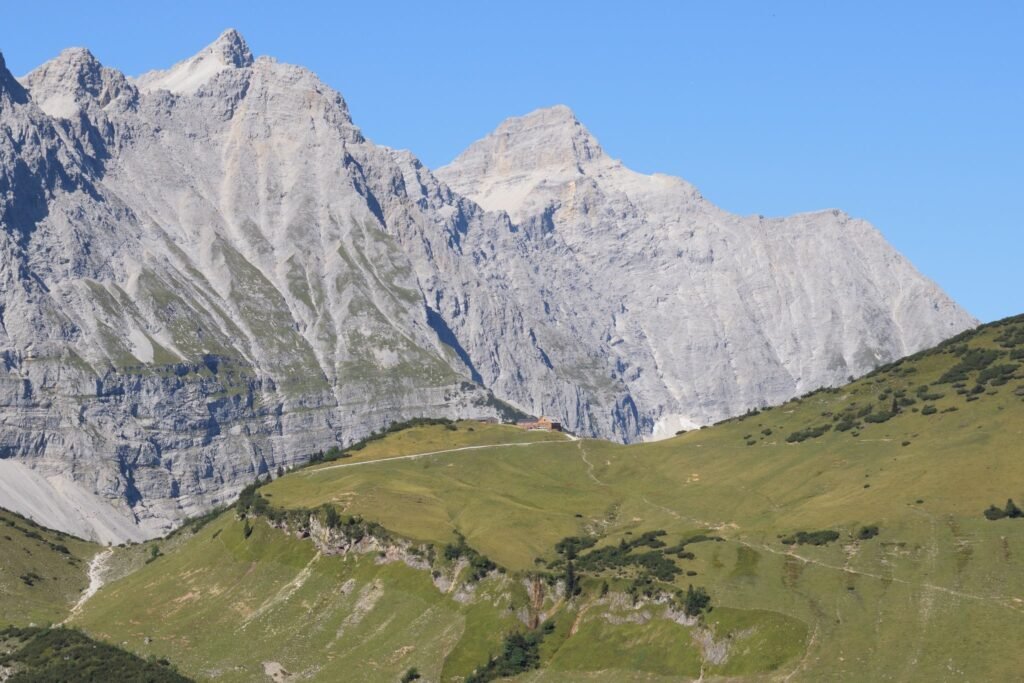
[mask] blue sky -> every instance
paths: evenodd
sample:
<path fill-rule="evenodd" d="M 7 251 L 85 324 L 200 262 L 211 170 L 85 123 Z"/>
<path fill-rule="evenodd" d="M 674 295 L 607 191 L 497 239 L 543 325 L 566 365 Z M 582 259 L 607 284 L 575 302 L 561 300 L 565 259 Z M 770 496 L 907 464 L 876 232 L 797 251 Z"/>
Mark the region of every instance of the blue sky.
<path fill-rule="evenodd" d="M 556 103 L 568 104 L 611 154 L 638 171 L 677 174 L 696 184 L 706 197 L 733 212 L 773 215 L 836 207 L 873 222 L 898 249 L 983 322 L 1024 311 L 1024 63 L 1024 3 L 1016 2 L 606 2 L 302 2 L 55 3 L 38 0 L 5 4 L 0 29 L 0 47 L 12 72 L 19 76 L 69 46 L 88 46 L 102 62 L 132 75 L 167 66 L 201 49 L 227 27 L 237 27 L 255 52 L 311 68 L 346 97 L 356 122 L 375 142 L 412 149 L 431 168 L 443 164 L 506 117 Z"/>

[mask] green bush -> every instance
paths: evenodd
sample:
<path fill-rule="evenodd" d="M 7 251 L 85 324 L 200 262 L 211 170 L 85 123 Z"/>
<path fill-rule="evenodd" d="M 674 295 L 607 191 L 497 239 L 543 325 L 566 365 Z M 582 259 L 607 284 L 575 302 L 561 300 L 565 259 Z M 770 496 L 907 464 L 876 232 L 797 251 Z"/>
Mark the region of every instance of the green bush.
<path fill-rule="evenodd" d="M 813 532 L 797 531 L 794 535 L 782 538 L 781 542 L 786 545 L 804 545 L 806 544 L 818 546 L 825 545 L 838 539 L 840 535 L 837 531 L 831 530 L 821 530 Z"/>
<path fill-rule="evenodd" d="M 0 630 L 0 642 L 6 642 L 0 658 L 0 669 L 9 668 L 15 669 L 13 675 L 6 679 L 9 683 L 81 683 L 102 681 L 106 683 L 189 683 L 189 679 L 177 673 L 165 659 L 149 662 L 119 648 L 92 639 L 77 630 L 62 628 L 10 628 Z"/>
<path fill-rule="evenodd" d="M 858 531 L 857 538 L 861 540 L 868 540 L 875 537 L 879 534 L 879 525 L 871 525 L 869 526 L 862 526 Z"/>
<path fill-rule="evenodd" d="M 896 415 L 896 411 L 880 411 L 882 412 L 873 413 L 864 417 L 864 421 L 870 423 L 884 423 Z"/>
<path fill-rule="evenodd" d="M 525 633 L 513 632 L 506 636 L 501 652 L 497 657 L 491 656 L 485 665 L 476 669 L 465 679 L 465 683 L 486 683 L 495 679 L 512 677 L 525 672 L 540 668 L 540 646 L 545 636 L 554 631 L 554 624 L 546 621 L 541 627 Z"/>
<path fill-rule="evenodd" d="M 982 371 L 989 366 L 1002 355 L 1002 352 L 992 349 L 976 349 L 966 349 L 961 356 L 961 361 L 941 376 L 936 383 L 942 384 L 965 381 L 971 371 Z"/>
<path fill-rule="evenodd" d="M 470 570 L 470 580 L 479 581 L 492 571 L 499 569 L 498 565 L 468 545 L 465 538 L 460 532 L 456 531 L 456 544 L 446 544 L 443 550 L 444 558 L 450 561 L 464 558 L 469 562 Z"/>
<path fill-rule="evenodd" d="M 1010 377 L 1020 368 L 1020 364 L 1013 363 L 1002 364 L 991 366 L 980 372 L 977 379 L 978 383 L 982 385 L 988 382 L 996 380 L 1005 382 Z"/>
<path fill-rule="evenodd" d="M 1001 519 L 1006 516 L 1004 510 L 995 506 L 996 505 L 991 505 L 983 513 L 986 519 L 993 521 Z"/>
<path fill-rule="evenodd" d="M 834 429 L 839 432 L 845 432 L 850 430 L 856 427 L 857 423 L 851 419 L 843 417 L 835 426 Z"/>
<path fill-rule="evenodd" d="M 556 543 L 555 548 L 557 554 L 564 555 L 569 559 L 574 559 L 580 551 L 594 546 L 597 542 L 597 538 L 587 537 L 567 537 Z"/>
<path fill-rule="evenodd" d="M 341 516 L 333 505 L 329 504 L 324 504 L 321 509 L 322 511 L 322 523 L 327 527 L 331 529 L 335 529 L 341 526 L 342 521 Z"/>
<path fill-rule="evenodd" d="M 818 426 L 806 428 L 806 429 L 791 433 L 785 440 L 790 443 L 797 443 L 802 442 L 808 439 L 817 438 L 828 432 L 832 427 L 831 423 Z"/>
<path fill-rule="evenodd" d="M 694 588 L 690 583 L 685 595 L 683 607 L 684 612 L 687 616 L 694 617 L 699 615 L 703 612 L 710 606 L 711 598 L 703 587 Z"/>

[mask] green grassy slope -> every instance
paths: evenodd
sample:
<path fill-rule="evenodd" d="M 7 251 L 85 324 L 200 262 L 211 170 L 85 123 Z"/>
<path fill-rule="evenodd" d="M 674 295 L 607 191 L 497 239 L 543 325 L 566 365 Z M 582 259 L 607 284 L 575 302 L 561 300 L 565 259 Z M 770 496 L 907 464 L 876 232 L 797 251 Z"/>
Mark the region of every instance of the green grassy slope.
<path fill-rule="evenodd" d="M 496 646 L 514 619 L 502 608 L 516 588 L 498 577 L 482 585 L 478 595 L 487 594 L 487 610 L 473 610 L 435 588 L 428 572 L 414 570 L 401 563 L 377 564 L 374 553 L 346 558 L 320 556 L 312 545 L 259 522 L 247 539 L 243 524 L 228 513 L 205 527 L 185 545 L 102 590 L 75 622 L 102 640 L 121 643 L 139 654 L 166 657 L 194 676 L 225 681 L 254 681 L 277 666 L 288 673 L 323 680 L 396 680 L 408 667 L 415 666 L 430 680 L 438 680 L 445 656 L 455 648 L 470 621 L 489 646 Z"/>
<path fill-rule="evenodd" d="M 101 550 L 99 546 L 56 531 L 46 529 L 19 515 L 0 509 L 0 605 L 0 626 L 8 625 L 51 624 L 63 619 L 89 582 L 86 573 L 90 558 Z"/>
<path fill-rule="evenodd" d="M 258 520 L 249 539 L 231 511 L 155 563 L 99 592 L 77 621 L 92 634 L 127 642 L 135 652 L 166 655 L 191 674 L 221 680 L 249 680 L 268 660 L 323 681 L 347 671 L 348 680 L 394 680 L 406 666 L 417 666 L 428 680 L 451 680 L 497 652 L 502 637 L 529 603 L 527 574 L 563 571 L 554 545 L 567 535 L 593 538 L 600 549 L 660 528 L 669 546 L 703 532 L 724 539 L 686 543 L 694 558 L 673 560 L 684 573 L 658 586 L 665 591 L 700 585 L 712 595 L 713 610 L 697 626 L 666 618 L 664 606 L 627 599 L 639 576 L 634 569 L 583 573 L 583 592 L 569 602 L 550 594 L 543 610 L 558 626 L 540 647 L 542 669 L 522 675 L 525 681 L 651 680 L 742 675 L 793 680 L 1011 680 L 1019 674 L 1018 651 L 1024 629 L 1024 519 L 987 520 L 982 511 L 1011 497 L 1024 504 L 1024 317 L 996 323 L 836 390 L 821 391 L 781 406 L 662 442 L 625 447 L 598 441 L 565 441 L 452 452 L 415 459 L 385 460 L 393 456 L 508 440 L 503 428 L 423 427 L 375 442 L 355 458 L 293 473 L 259 489 L 265 500 L 279 509 L 313 508 L 324 504 L 380 523 L 395 535 L 436 546 L 454 541 L 456 532 L 510 573 L 483 581 L 473 599 L 435 589 L 428 572 L 397 563 L 377 564 L 373 555 L 316 558 L 313 543 L 286 535 Z M 822 546 L 782 542 L 799 531 L 833 530 L 839 539 Z M 876 537 L 858 538 L 864 526 L 878 526 Z M 369 610 L 358 596 L 378 595 Z"/>

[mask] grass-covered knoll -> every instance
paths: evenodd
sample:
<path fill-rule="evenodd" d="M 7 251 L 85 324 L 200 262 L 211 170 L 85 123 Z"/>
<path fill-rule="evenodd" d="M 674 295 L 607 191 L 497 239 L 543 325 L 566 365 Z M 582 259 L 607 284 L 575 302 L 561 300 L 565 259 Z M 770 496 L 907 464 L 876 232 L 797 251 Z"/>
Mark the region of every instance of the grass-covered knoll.
<path fill-rule="evenodd" d="M 440 419 L 414 421 L 423 423 L 400 429 L 388 429 L 342 451 L 344 463 L 363 462 L 461 448 L 507 443 L 513 444 L 568 440 L 565 435 L 557 432 L 527 431 L 511 425 L 486 423 L 474 420 L 452 421 Z"/>
<path fill-rule="evenodd" d="M 285 535 L 263 521 L 236 520 L 230 511 L 178 548 L 97 594 L 79 620 L 90 633 L 128 642 L 135 652 L 166 656 L 198 676 L 244 680 L 261 666 L 250 653 L 324 681 L 358 662 L 365 680 L 395 680 L 414 666 L 429 680 L 454 680 L 500 657 L 510 629 L 536 628 L 538 614 L 556 625 L 536 646 L 540 666 L 523 680 L 649 680 L 768 674 L 799 680 L 1013 680 L 1020 672 L 1014 653 L 1024 626 L 1024 523 L 1011 515 L 989 520 L 983 511 L 1010 498 L 1024 501 L 1024 317 L 982 328 L 851 383 L 666 441 L 626 447 L 599 441 L 560 441 L 449 452 L 411 460 L 399 456 L 507 441 L 500 426 L 434 426 L 387 436 L 348 459 L 284 476 L 258 490 L 262 505 L 280 510 L 324 509 L 378 523 L 396 538 L 438 549 L 461 542 L 508 571 L 481 580 L 472 596 L 437 589 L 430 572 L 363 554 L 318 558 L 312 542 Z M 711 597 L 710 607 L 694 618 L 684 610 L 690 585 Z M 545 586 L 543 608 L 530 610 L 537 585 Z M 515 440 L 553 436 L 515 432 Z M 353 467 L 359 457 L 378 461 Z"/>
<path fill-rule="evenodd" d="M 99 546 L 57 531 L 46 529 L 19 515 L 0 509 L 0 610 L 0 626 L 7 625 L 51 624 L 62 620 L 88 583 L 86 571 L 90 558 L 101 550 Z"/>
<path fill-rule="evenodd" d="M 89 683 L 100 681 L 107 683 L 188 683 L 189 679 L 179 674 L 166 659 L 147 661 L 121 649 L 92 639 L 77 630 L 62 628 L 49 629 L 9 627 L 0 631 L 0 670 L 9 669 L 9 676 L 3 679 L 9 683 Z"/>
<path fill-rule="evenodd" d="M 310 541 L 299 539 L 255 518 L 247 537 L 245 524 L 230 511 L 206 526 L 186 543 L 99 592 L 75 622 L 93 636 L 122 644 L 142 656 L 165 657 L 196 678 L 229 681 L 260 681 L 270 669 L 316 680 L 396 680 L 413 666 L 428 680 L 439 680 L 445 667 L 454 667 L 455 675 L 466 675 L 518 622 L 508 607 L 514 600 L 525 604 L 525 589 L 499 574 L 477 584 L 472 594 L 480 603 L 467 603 L 465 597 L 436 588 L 430 572 L 412 568 L 400 561 L 380 564 L 376 552 L 340 557 L 321 555 Z M 464 639 L 477 643 L 461 661 L 446 662 Z"/>

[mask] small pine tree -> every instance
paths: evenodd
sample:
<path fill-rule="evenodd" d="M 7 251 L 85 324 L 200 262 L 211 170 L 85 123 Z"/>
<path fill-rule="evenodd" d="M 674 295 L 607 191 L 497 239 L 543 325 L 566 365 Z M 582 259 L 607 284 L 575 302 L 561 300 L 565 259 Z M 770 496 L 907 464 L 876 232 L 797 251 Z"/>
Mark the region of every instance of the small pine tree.
<path fill-rule="evenodd" d="M 1021 517 L 1024 513 L 1013 501 L 1012 499 L 1008 499 L 1006 505 L 1004 509 L 1005 516 L 1011 518 L 1017 518 Z"/>
<path fill-rule="evenodd" d="M 572 560 L 568 560 L 566 566 L 565 578 L 566 586 L 565 591 L 567 597 L 572 597 L 580 594 L 581 588 Z"/>
<path fill-rule="evenodd" d="M 691 583 L 686 592 L 684 602 L 684 613 L 688 616 L 696 616 L 700 614 L 710 605 L 711 599 L 703 587 L 694 588 Z"/>

